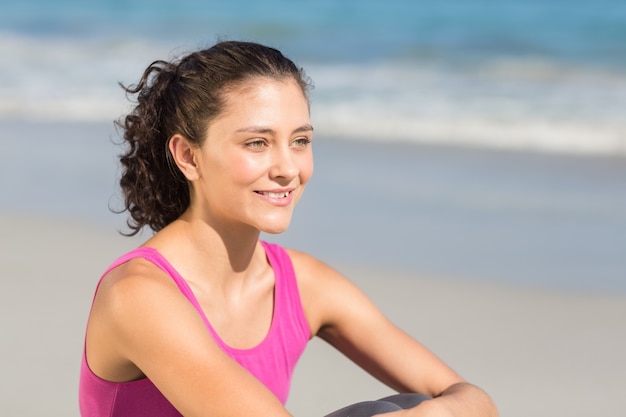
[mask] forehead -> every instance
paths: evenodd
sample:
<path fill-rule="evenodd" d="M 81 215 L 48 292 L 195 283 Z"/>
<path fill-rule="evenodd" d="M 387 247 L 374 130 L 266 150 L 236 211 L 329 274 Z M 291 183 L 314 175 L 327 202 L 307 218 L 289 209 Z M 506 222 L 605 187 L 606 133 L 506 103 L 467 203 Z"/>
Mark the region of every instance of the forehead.
<path fill-rule="evenodd" d="M 224 89 L 223 97 L 227 101 L 242 95 L 258 95 L 260 92 L 272 89 L 291 90 L 293 93 L 298 92 L 308 103 L 308 98 L 306 93 L 300 84 L 293 77 L 289 76 L 282 78 L 274 78 L 263 76 L 255 76 L 232 84 Z"/>
<path fill-rule="evenodd" d="M 278 79 L 263 77 L 255 77 L 233 86 L 223 92 L 224 107 L 222 112 L 214 121 L 218 121 L 225 118 L 258 119 L 269 118 L 274 114 L 287 119 L 304 118 L 309 118 L 309 104 L 304 92 L 296 80 L 292 78 Z"/>

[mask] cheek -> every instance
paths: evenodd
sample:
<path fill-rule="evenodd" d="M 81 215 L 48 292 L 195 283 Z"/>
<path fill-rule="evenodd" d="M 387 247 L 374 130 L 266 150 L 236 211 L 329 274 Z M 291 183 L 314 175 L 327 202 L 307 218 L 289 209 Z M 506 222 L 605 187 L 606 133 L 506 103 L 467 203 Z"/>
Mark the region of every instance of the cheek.
<path fill-rule="evenodd" d="M 312 154 L 310 154 L 303 159 L 300 170 L 300 180 L 302 184 L 306 184 L 313 174 L 314 170 L 314 162 Z"/>
<path fill-rule="evenodd" d="M 237 182 L 244 184 L 248 184 L 255 181 L 262 175 L 266 168 L 266 166 L 262 158 L 256 158 L 252 155 L 238 155 L 231 159 L 231 164 L 228 169 Z"/>

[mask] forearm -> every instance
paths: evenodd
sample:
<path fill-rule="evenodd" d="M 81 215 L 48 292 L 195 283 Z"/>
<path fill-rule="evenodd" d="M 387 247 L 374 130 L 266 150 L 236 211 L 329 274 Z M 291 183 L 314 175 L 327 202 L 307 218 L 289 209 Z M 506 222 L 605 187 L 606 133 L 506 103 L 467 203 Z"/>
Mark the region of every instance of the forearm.
<path fill-rule="evenodd" d="M 432 407 L 436 409 L 443 409 L 448 411 L 448 415 L 456 417 L 497 417 L 498 413 L 495 405 L 491 398 L 481 389 L 474 385 L 465 382 L 455 384 L 449 387 L 437 397 L 432 400 L 430 406 L 428 401 L 424 403 L 425 408 Z M 428 413 L 422 415 L 431 415 Z"/>
<path fill-rule="evenodd" d="M 397 413 L 398 417 L 402 416 L 413 417 L 497 417 L 498 413 L 495 405 L 491 398 L 481 389 L 471 384 L 463 382 L 455 384 L 449 387 L 439 395 L 431 400 L 425 401 L 413 409 L 404 410 Z"/>

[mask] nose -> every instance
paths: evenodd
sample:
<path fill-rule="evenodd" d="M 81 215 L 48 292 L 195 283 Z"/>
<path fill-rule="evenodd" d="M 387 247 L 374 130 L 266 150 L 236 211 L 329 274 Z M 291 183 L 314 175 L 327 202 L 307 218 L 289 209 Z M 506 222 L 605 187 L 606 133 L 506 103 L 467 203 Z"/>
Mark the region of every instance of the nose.
<path fill-rule="evenodd" d="M 289 182 L 298 175 L 299 171 L 299 165 L 298 167 L 297 157 L 289 147 L 277 147 L 272 154 L 272 162 L 270 170 L 270 177 L 274 179 L 281 180 L 285 182 Z"/>

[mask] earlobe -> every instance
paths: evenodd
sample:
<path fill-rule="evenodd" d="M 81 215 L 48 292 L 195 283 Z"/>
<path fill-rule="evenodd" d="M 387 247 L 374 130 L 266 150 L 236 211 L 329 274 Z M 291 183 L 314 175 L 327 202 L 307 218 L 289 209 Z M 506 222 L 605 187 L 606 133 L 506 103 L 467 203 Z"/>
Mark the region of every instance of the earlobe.
<path fill-rule="evenodd" d="M 199 179 L 199 173 L 198 166 L 195 155 L 195 147 L 183 136 L 179 134 L 175 134 L 170 139 L 168 143 L 168 149 L 175 163 L 183 174 L 189 181 L 193 181 Z"/>

